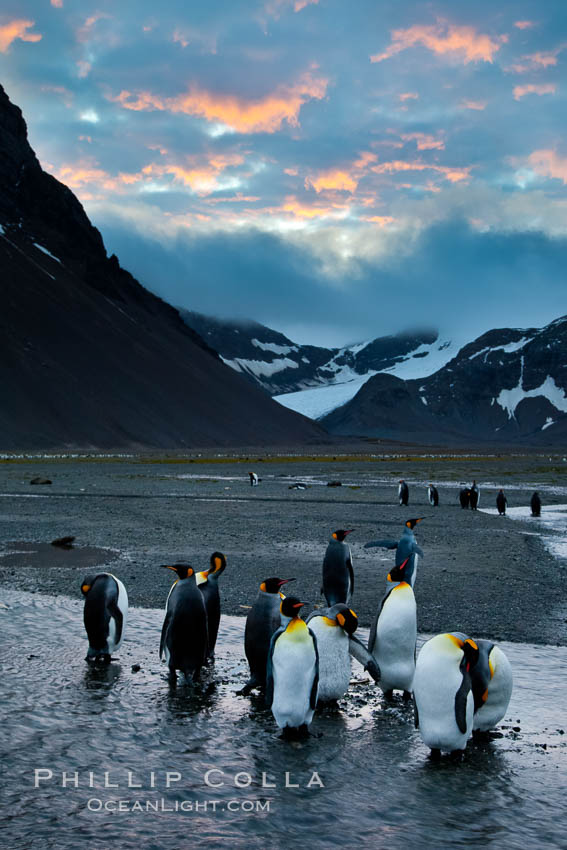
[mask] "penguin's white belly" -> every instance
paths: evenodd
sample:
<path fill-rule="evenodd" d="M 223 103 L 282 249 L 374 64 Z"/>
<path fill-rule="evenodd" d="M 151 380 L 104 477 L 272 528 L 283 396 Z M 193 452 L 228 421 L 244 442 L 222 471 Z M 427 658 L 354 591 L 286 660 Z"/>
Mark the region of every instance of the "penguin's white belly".
<path fill-rule="evenodd" d="M 472 733 L 474 706 L 472 691 L 468 692 L 466 707 L 466 733 L 461 732 L 457 724 L 455 709 L 455 696 L 462 683 L 462 676 L 457 663 L 439 653 L 424 653 L 422 648 L 416 667 L 413 685 L 413 691 L 419 718 L 419 731 L 423 741 L 430 748 L 448 752 L 465 749 L 468 740 Z"/>
<path fill-rule="evenodd" d="M 281 728 L 289 727 L 296 728 L 311 722 L 314 712 L 310 704 L 311 692 L 316 669 L 316 655 L 311 637 L 307 640 L 286 639 L 285 633 L 276 641 L 272 658 L 273 684 L 273 694 L 272 711 L 277 724 Z"/>
<path fill-rule="evenodd" d="M 379 617 L 376 629 L 376 638 L 372 653 L 381 671 L 380 687 L 384 692 L 395 689 L 411 692 L 415 668 L 415 650 L 417 634 L 416 611 L 416 604 L 413 590 L 406 584 L 395 587 L 385 602 Z"/>
<path fill-rule="evenodd" d="M 309 626 L 316 636 L 319 655 L 319 681 L 318 700 L 321 702 L 339 699 L 344 696 L 350 683 L 351 667 L 348 637 L 341 627 L 325 624 L 322 617 L 316 617 L 309 622 Z"/>
<path fill-rule="evenodd" d="M 474 715 L 473 726 L 474 730 L 487 731 L 497 725 L 506 713 L 512 692 L 513 682 L 512 669 L 507 657 L 496 645 L 490 653 L 490 659 L 494 672 L 488 687 L 487 699 Z"/>
<path fill-rule="evenodd" d="M 126 626 L 128 611 L 128 598 L 126 589 L 123 583 L 115 576 L 109 573 L 116 582 L 118 590 L 118 595 L 117 606 L 122 614 L 122 627 L 119 638 L 117 639 L 118 628 L 115 618 L 111 615 L 109 623 L 108 648 L 109 655 L 119 649 L 123 639 Z"/>

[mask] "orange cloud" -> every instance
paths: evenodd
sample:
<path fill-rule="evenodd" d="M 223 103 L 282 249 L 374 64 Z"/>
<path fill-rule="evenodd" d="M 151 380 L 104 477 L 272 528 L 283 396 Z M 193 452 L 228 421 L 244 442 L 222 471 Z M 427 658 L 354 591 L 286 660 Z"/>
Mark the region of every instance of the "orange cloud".
<path fill-rule="evenodd" d="M 484 110 L 487 104 L 487 101 L 482 101 L 464 100 L 459 104 L 461 108 L 480 111 Z"/>
<path fill-rule="evenodd" d="M 554 150 L 537 150 L 532 153 L 528 159 L 533 170 L 537 173 L 543 176 L 559 179 L 565 184 L 567 184 L 567 157 L 561 158 Z"/>
<path fill-rule="evenodd" d="M 142 175 L 138 179 L 143 175 L 147 177 L 162 177 L 168 175 L 172 176 L 174 180 L 178 181 L 189 187 L 197 194 L 206 195 L 216 190 L 217 186 L 217 179 L 227 167 L 238 165 L 244 163 L 244 157 L 239 154 L 228 154 L 226 155 L 215 155 L 206 160 L 189 160 L 188 167 L 172 163 L 168 164 L 149 164 L 142 169 Z M 127 180 L 123 182 L 134 182 L 134 179 Z"/>
<path fill-rule="evenodd" d="M 432 135 L 416 132 L 417 133 L 403 134 L 400 136 L 405 142 L 416 141 L 418 151 L 419 150 L 428 150 L 432 149 L 445 150 L 445 144 L 443 140 L 437 139 Z"/>
<path fill-rule="evenodd" d="M 318 194 L 322 191 L 331 190 L 346 191 L 351 193 L 356 191 L 358 183 L 348 172 L 337 169 L 332 169 L 321 173 L 317 178 L 307 177 L 305 180 L 305 187 L 309 188 L 310 185 Z"/>
<path fill-rule="evenodd" d="M 514 87 L 513 92 L 514 99 L 519 100 L 527 94 L 535 94 L 539 95 L 550 94 L 554 94 L 556 90 L 555 84 L 548 83 L 550 84 L 531 84 L 521 85 Z"/>
<path fill-rule="evenodd" d="M 290 176 L 298 176 L 299 172 L 298 168 L 296 167 L 291 168 L 290 166 L 290 168 L 286 168 L 284 169 L 284 173 Z"/>
<path fill-rule="evenodd" d="M 366 216 L 368 217 L 360 216 L 360 220 L 368 222 L 377 224 L 381 228 L 383 228 L 389 224 L 393 223 L 396 219 L 391 216 Z"/>
<path fill-rule="evenodd" d="M 524 73 L 530 71 L 543 69 L 557 65 L 557 57 L 565 48 L 566 44 L 561 44 L 555 49 L 548 51 L 542 51 L 522 56 L 520 62 L 516 63 L 504 70 L 509 71 L 516 73 Z"/>
<path fill-rule="evenodd" d="M 50 0 L 52 6 L 56 8 L 63 8 L 63 0 Z"/>
<path fill-rule="evenodd" d="M 419 97 L 418 93 L 412 92 L 406 92 L 398 95 L 399 100 L 403 102 L 409 100 L 415 99 L 419 99 Z"/>
<path fill-rule="evenodd" d="M 42 39 L 42 35 L 38 33 L 29 33 L 26 31 L 35 25 L 35 21 L 31 20 L 17 19 L 4 25 L 0 26 L 0 52 L 6 52 L 12 43 L 18 39 L 27 42 L 38 42 Z"/>
<path fill-rule="evenodd" d="M 527 20 L 519 20 L 521 21 L 516 21 L 514 24 L 515 27 L 521 30 L 529 29 L 535 27 L 536 24 L 534 22 Z"/>
<path fill-rule="evenodd" d="M 377 164 L 370 169 L 377 174 L 389 174 L 410 171 L 425 171 L 429 170 L 437 172 L 450 182 L 455 183 L 470 179 L 470 173 L 472 166 L 457 168 L 424 163 L 421 160 L 408 162 L 400 160 L 396 160 Z"/>
<path fill-rule="evenodd" d="M 379 62 L 389 58 L 407 49 L 421 45 L 439 55 L 450 54 L 462 56 L 465 63 L 483 61 L 492 62 L 494 55 L 509 38 L 505 35 L 491 37 L 485 34 L 479 33 L 472 27 L 455 25 L 443 20 L 438 20 L 436 24 L 427 26 L 416 25 L 406 29 L 395 30 L 391 33 L 392 41 L 389 47 L 382 53 L 370 56 L 371 62 Z"/>
<path fill-rule="evenodd" d="M 109 173 L 98 167 L 90 162 L 85 161 L 72 165 L 64 165 L 53 175 L 59 180 L 71 188 L 78 189 L 83 186 L 94 183 L 102 188 L 109 189 L 115 189 L 117 185 L 117 181 Z"/>
<path fill-rule="evenodd" d="M 328 80 L 307 73 L 294 85 L 280 87 L 273 93 L 257 99 L 248 101 L 233 95 L 211 93 L 194 86 L 186 93 L 175 97 L 165 98 L 145 91 L 136 95 L 124 90 L 114 97 L 110 95 L 109 100 L 120 103 L 123 108 L 137 111 L 156 110 L 187 114 L 202 117 L 211 122 L 219 122 L 240 133 L 275 132 L 280 130 L 285 120 L 290 126 L 299 126 L 298 116 L 302 106 L 310 99 L 321 99 L 325 96 Z"/>
<path fill-rule="evenodd" d="M 345 213 L 350 208 L 346 205 L 336 203 L 324 206 L 316 204 L 311 205 L 305 202 L 301 202 L 294 196 L 287 196 L 283 205 L 278 208 L 272 208 L 271 212 L 276 212 L 281 211 L 292 215 L 297 218 L 304 219 L 312 219 Z"/>
<path fill-rule="evenodd" d="M 283 10 L 290 6 L 293 6 L 293 10 L 296 14 L 301 11 L 309 5 L 317 5 L 320 0 L 270 0 L 265 5 L 264 9 L 267 14 L 277 19 L 281 16 Z"/>
<path fill-rule="evenodd" d="M 301 10 L 309 5 L 317 5 L 319 2 L 319 0 L 295 0 L 294 5 L 294 12 L 300 12 Z"/>

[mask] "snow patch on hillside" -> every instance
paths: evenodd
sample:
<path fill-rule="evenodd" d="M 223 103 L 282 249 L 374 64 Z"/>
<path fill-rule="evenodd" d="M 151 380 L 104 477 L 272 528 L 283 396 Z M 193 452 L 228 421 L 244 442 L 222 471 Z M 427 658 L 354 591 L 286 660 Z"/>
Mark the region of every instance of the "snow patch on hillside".
<path fill-rule="evenodd" d="M 539 387 L 531 390 L 524 390 L 523 384 L 524 358 L 522 356 L 521 363 L 521 372 L 518 385 L 510 389 L 503 389 L 495 399 L 498 404 L 508 413 L 508 418 L 511 419 L 515 417 L 515 411 L 520 402 L 527 398 L 532 398 L 540 396 L 544 397 L 557 409 L 563 412 L 567 412 L 567 396 L 565 392 L 561 387 L 557 386 L 553 377 L 547 376 L 545 380 Z"/>
<path fill-rule="evenodd" d="M 288 368 L 294 369 L 298 369 L 298 363 L 288 358 L 277 359 L 270 363 L 265 361 L 248 360 L 241 358 L 236 358 L 231 360 L 221 357 L 224 363 L 237 371 L 252 374 L 258 377 L 266 377 Z"/>

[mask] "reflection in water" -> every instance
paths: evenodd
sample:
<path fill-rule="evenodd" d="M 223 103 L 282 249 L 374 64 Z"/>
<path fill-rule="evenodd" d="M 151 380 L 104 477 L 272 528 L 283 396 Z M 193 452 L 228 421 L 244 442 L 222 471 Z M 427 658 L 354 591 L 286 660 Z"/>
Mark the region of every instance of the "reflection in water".
<path fill-rule="evenodd" d="M 7 592 L 8 608 L 0 610 L 4 640 L 0 650 L 4 778 L 8 778 L 3 822 L 4 844 L 12 850 L 52 847 L 74 850 L 78 847 L 160 848 L 180 845 L 180 834 L 188 838 L 182 846 L 280 847 L 298 834 L 309 848 L 326 847 L 332 842 L 397 850 L 409 848 L 492 848 L 506 850 L 535 846 L 561 847 L 565 746 L 563 711 L 567 689 L 564 678 L 565 649 L 503 644 L 517 676 L 510 711 L 500 727 L 502 737 L 482 742 L 471 741 L 461 765 L 445 759 L 433 764 L 414 727 L 412 708 L 399 697 L 387 702 L 379 690 L 364 680 L 355 683 L 338 711 L 316 711 L 310 739 L 292 743 L 282 740 L 261 695 L 235 696 L 248 674 L 242 650 L 243 619 L 223 618 L 216 663 L 197 684 L 171 686 L 157 650 L 162 611 L 132 609 L 127 635 L 117 660 L 104 667 L 87 666 L 80 602 Z M 45 771 L 38 787 L 33 787 L 37 769 Z"/>

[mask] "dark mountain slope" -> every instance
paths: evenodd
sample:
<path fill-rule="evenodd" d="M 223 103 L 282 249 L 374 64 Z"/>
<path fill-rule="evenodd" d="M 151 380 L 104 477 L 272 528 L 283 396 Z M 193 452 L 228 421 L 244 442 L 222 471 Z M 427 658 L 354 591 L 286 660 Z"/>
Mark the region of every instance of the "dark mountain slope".
<path fill-rule="evenodd" d="M 276 404 L 223 363 L 201 338 L 182 321 L 177 311 L 143 288 L 113 257 L 107 258 L 100 232 L 91 225 L 79 201 L 68 188 L 43 172 L 27 140 L 26 124 L 0 86 L 0 421 L 0 449 L 22 449 L 60 447 L 143 447 L 178 448 L 197 446 L 290 444 L 321 441 L 326 435 L 315 423 Z"/>

